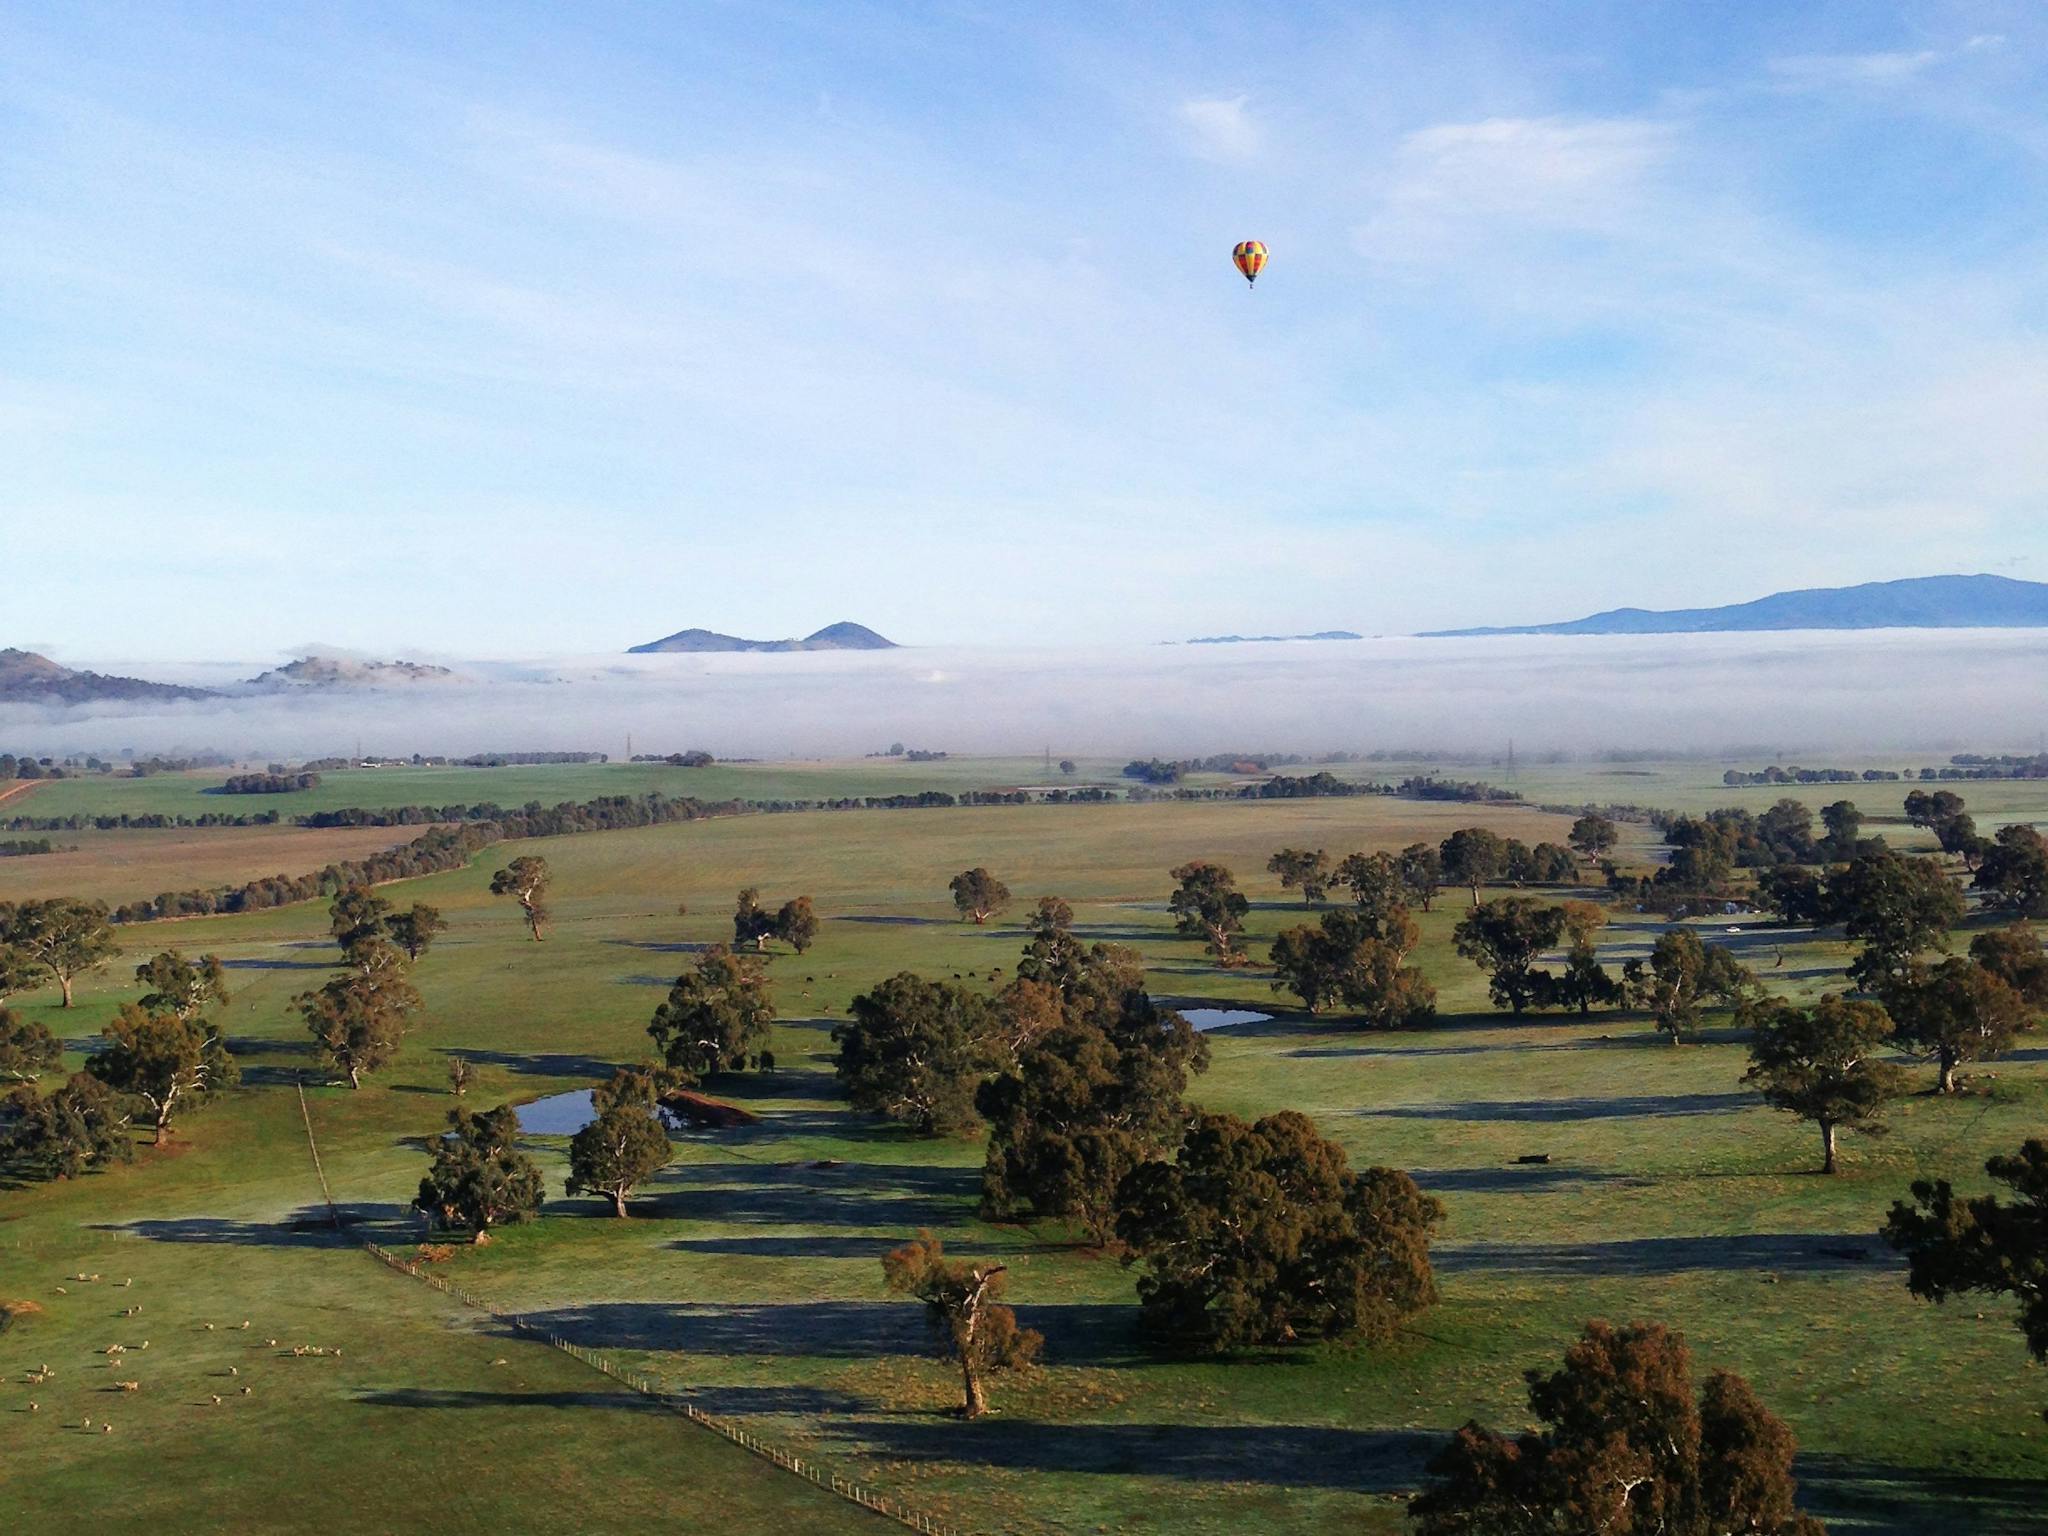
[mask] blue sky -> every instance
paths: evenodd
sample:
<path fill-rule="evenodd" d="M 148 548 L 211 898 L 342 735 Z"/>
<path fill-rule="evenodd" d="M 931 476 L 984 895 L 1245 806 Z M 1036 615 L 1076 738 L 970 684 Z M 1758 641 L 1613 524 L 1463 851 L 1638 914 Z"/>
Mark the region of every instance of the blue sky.
<path fill-rule="evenodd" d="M 770 637 L 854 617 L 908 642 L 1080 643 L 1343 626 L 1370 632 L 1560 618 L 1619 603 L 1692 607 L 1788 587 L 1982 568 L 2048 580 L 2048 14 L 2035 4 L 829 5 L 47 5 L 0 0 L 0 640 L 89 657 L 267 658 L 305 642 L 468 656 L 614 650 L 691 623 Z M 1247 235 L 1273 252 L 1253 294 L 1228 265 Z"/>

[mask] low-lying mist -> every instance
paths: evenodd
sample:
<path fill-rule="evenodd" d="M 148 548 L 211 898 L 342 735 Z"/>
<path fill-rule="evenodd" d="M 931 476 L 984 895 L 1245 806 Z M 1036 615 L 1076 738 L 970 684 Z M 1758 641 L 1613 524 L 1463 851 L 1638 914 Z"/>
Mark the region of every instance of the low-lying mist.
<path fill-rule="evenodd" d="M 956 753 L 1199 754 L 1223 750 L 1356 751 L 1424 745 L 1449 751 L 1497 751 L 1511 736 L 1519 751 L 1734 751 L 1812 758 L 1821 753 L 2033 749 L 2048 721 L 2048 631 L 1869 631 L 1638 637 L 1606 636 L 1272 643 L 1075 650 L 915 648 L 887 652 L 612 656 L 459 664 L 457 679 L 379 689 L 64 709 L 0 705 L 0 749 L 41 753 L 216 750 L 260 758 L 504 750 L 572 750 L 661 752 L 700 747 L 724 758 L 853 756 L 895 743 Z M 224 686 L 254 669 L 228 664 L 128 666 L 154 679 Z"/>

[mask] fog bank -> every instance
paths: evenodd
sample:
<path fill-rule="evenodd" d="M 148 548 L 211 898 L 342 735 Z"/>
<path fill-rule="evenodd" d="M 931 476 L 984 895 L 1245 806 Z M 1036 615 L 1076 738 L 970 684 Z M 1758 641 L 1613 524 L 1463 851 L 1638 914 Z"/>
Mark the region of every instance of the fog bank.
<path fill-rule="evenodd" d="M 1543 636 L 1028 650 L 913 648 L 884 652 L 612 656 L 459 663 L 457 679 L 374 690 L 66 709 L 0 705 L 0 751 L 216 750 L 266 759 L 373 753 L 571 750 L 660 752 L 700 747 L 723 757 L 835 757 L 879 750 L 894 741 L 952 753 L 1199 754 L 1223 750 L 1363 751 L 1425 747 L 1474 752 L 1497 750 L 1512 736 L 1519 751 L 1729 750 L 1811 759 L 1822 753 L 2033 749 L 2048 724 L 2048 630 L 1814 632 L 1677 636 Z M 254 664 L 73 663 L 174 681 L 225 687 Z"/>

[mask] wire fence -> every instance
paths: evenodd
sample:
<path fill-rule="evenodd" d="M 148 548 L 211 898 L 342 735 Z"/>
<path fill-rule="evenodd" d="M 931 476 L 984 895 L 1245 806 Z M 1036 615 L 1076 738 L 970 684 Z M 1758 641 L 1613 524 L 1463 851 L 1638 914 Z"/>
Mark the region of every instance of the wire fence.
<path fill-rule="evenodd" d="M 432 1272 L 416 1260 L 402 1256 L 369 1239 L 357 1239 L 362 1249 L 394 1270 L 412 1277 L 513 1329 L 523 1337 L 545 1343 L 615 1381 L 780 1468 L 801 1477 L 829 1493 L 928 1536 L 966 1536 L 961 1531 L 765 1441 L 735 1423 L 707 1413 L 644 1374 L 621 1367 L 604 1355 L 534 1324 L 519 1314 L 503 1311 L 484 1298 Z M 339 1234 L 344 1225 L 322 1169 L 302 1082 L 297 1086 L 308 1145 L 330 1221 Z"/>

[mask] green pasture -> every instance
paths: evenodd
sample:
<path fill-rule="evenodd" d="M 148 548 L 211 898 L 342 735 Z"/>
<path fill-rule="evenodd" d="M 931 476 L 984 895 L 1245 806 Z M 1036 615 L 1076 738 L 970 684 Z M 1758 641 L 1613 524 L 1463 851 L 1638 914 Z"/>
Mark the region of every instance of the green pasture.
<path fill-rule="evenodd" d="M 45 1307 L 0 1337 L 0 1501 L 45 1529 L 213 1529 L 224 1489 L 283 1528 L 317 1496 L 325 1523 L 370 1531 L 412 1522 L 576 1529 L 787 1518 L 798 1531 L 852 1525 L 859 1515 L 672 1417 L 645 1412 L 565 1357 L 499 1334 L 304 1224 L 317 1199 L 292 1083 L 304 1076 L 333 1193 L 368 1235 L 401 1247 L 421 1240 L 405 1209 L 445 1110 L 448 1053 L 478 1065 L 480 1106 L 580 1087 L 646 1051 L 645 1021 L 695 946 L 727 936 L 735 889 L 813 896 L 826 923 L 810 954 L 776 958 L 778 1070 L 710 1085 L 764 1118 L 746 1131 L 690 1133 L 623 1223 L 560 1195 L 564 1141 L 534 1138 L 554 1195 L 543 1218 L 447 1262 L 459 1282 L 640 1368 L 769 1438 L 975 1532 L 1391 1532 L 1431 1450 L 1465 1417 L 1521 1423 L 1520 1370 L 1553 1361 L 1587 1317 L 1663 1320 L 1687 1332 L 1701 1365 L 1739 1368 L 1800 1436 L 1807 1499 L 1841 1531 L 2034 1531 L 2048 1502 L 2048 1375 L 2030 1367 L 2007 1304 L 1924 1306 L 1871 1234 L 1913 1177 L 1938 1173 L 1979 1188 L 1982 1160 L 2048 1123 L 2048 1052 L 2031 1045 L 1974 1077 L 1965 1096 L 1903 1102 L 1888 1138 L 1849 1140 L 1843 1177 L 1818 1177 L 1818 1137 L 1740 1086 L 1745 1051 L 1725 1028 L 1672 1048 L 1631 1015 L 1508 1019 L 1487 1008 L 1481 974 L 1450 949 L 1461 891 L 1424 917 L 1420 962 L 1438 984 L 1444 1016 L 1429 1030 L 1381 1035 L 1285 1010 L 1259 970 L 1223 971 L 1169 929 L 1167 868 L 1192 856 L 1221 859 L 1254 897 L 1253 953 L 1302 914 L 1262 867 L 1284 843 L 1346 851 L 1437 839 L 1474 819 L 1529 840 L 1560 837 L 1569 822 L 1530 811 L 1378 800 L 1016 808 L 749 817 L 521 844 L 555 867 L 558 923 L 538 945 L 486 885 L 505 852 L 390 892 L 441 905 L 453 927 L 417 972 L 428 1016 L 399 1063 L 357 1093 L 327 1083 L 288 1004 L 326 973 L 325 912 L 316 907 L 123 930 L 127 966 L 162 943 L 221 952 L 239 990 L 221 1018 L 246 1066 L 247 1086 L 186 1123 L 172 1151 L 72 1185 L 0 1191 L 0 1294 Z M 974 1213 L 978 1144 L 914 1139 L 850 1114 L 833 1089 L 828 1032 L 857 991 L 897 969 L 988 979 L 1014 965 L 1023 907 L 1042 892 L 1068 896 L 1086 932 L 1139 947 L 1161 997 L 1264 1008 L 1273 1020 L 1211 1036 L 1214 1064 L 1193 1097 L 1245 1115 L 1302 1108 L 1360 1162 L 1411 1168 L 1450 1213 L 1436 1248 L 1444 1301 L 1385 1350 L 1314 1349 L 1226 1362 L 1161 1361 L 1137 1342 L 1130 1272 L 1058 1232 L 982 1224 Z M 1012 1299 L 1048 1340 L 1044 1368 L 995 1387 L 996 1415 L 970 1426 L 948 1417 L 957 1380 L 930 1352 L 918 1309 L 883 1293 L 878 1255 L 922 1226 L 1011 1265 Z M 1708 925 L 1782 990 L 1806 996 L 1840 984 L 1843 945 L 1729 922 Z M 347 1348 L 342 1360 L 252 1357 L 254 1397 L 201 1407 L 247 1316 L 258 1336 Z M 129 987 L 117 963 L 66 1014 L 47 992 L 13 1000 L 81 1048 Z M 984 930 L 955 921 L 945 881 L 973 863 L 1008 880 L 1019 907 Z M 91 1353 L 147 1323 L 160 1382 Z M 1609 958 L 1647 951 L 1657 928 L 1630 912 L 1607 930 Z M 145 1313 L 124 1321 L 108 1284 L 132 1274 Z M 141 1394 L 97 1394 L 100 1377 L 145 1377 Z M 99 1440 L 69 1426 L 88 1413 L 118 1426 Z M 60 1375 L 31 1390 L 21 1373 L 46 1359 Z"/>
<path fill-rule="evenodd" d="M 705 799 L 818 799 L 1005 787 L 1119 782 L 1120 763 L 1093 761 L 1070 779 L 1057 771 L 1047 775 L 1042 758 L 961 758 L 929 763 L 887 758 L 720 764 L 698 769 L 651 763 L 517 765 L 495 768 L 401 766 L 322 771 L 318 787 L 276 795 L 226 795 L 219 788 L 234 769 L 158 774 L 142 778 L 96 775 L 46 781 L 0 806 L 0 819 L 10 816 L 250 814 L 274 809 L 286 817 L 320 811 L 492 802 L 506 807 L 652 792 Z"/>

